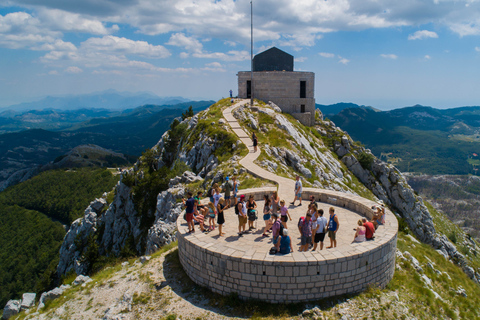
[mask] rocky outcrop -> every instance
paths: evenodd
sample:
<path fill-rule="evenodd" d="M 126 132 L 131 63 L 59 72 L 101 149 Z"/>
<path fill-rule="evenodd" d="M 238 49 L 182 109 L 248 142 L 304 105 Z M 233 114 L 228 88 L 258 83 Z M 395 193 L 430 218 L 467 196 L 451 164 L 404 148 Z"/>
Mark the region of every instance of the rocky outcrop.
<path fill-rule="evenodd" d="M 53 289 L 49 291 L 42 293 L 41 298 L 40 296 L 39 304 L 37 308 L 37 310 L 44 308 L 46 302 L 52 300 L 53 300 L 61 296 L 65 290 L 70 288 L 72 286 L 68 285 L 60 285 L 62 286 Z"/>
<path fill-rule="evenodd" d="M 14 316 L 20 312 L 21 302 L 20 300 L 9 300 L 5 306 L 3 310 L 2 320 L 3 319 L 8 319 Z"/>
<path fill-rule="evenodd" d="M 423 242 L 431 245 L 440 252 L 460 265 L 469 277 L 480 284 L 480 278 L 468 264 L 465 258 L 457 249 L 454 244 L 449 241 L 447 237 L 438 234 L 435 229 L 432 217 L 423 202 L 423 199 L 415 194 L 413 189 L 408 184 L 405 178 L 401 172 L 393 166 L 381 161 L 374 157 L 369 150 L 362 147 L 356 147 L 348 137 L 343 135 L 340 142 L 334 143 L 334 150 L 345 165 L 358 179 L 380 199 L 386 204 L 392 207 L 407 223 L 412 232 Z M 373 156 L 373 161 L 370 168 L 364 168 L 357 158 L 361 153 Z M 335 131 L 335 125 L 330 122 L 330 132 Z"/>

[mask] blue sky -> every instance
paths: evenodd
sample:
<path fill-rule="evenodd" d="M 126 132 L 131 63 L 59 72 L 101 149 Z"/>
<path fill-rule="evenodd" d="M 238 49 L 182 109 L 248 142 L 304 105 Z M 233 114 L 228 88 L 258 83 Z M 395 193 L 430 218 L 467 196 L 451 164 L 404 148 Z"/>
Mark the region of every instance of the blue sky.
<path fill-rule="evenodd" d="M 115 0 L 3 0 L 0 7 L 0 107 L 36 99 L 49 95 L 79 94 L 112 89 L 123 91 L 148 91 L 161 96 L 178 96 L 216 100 L 227 95 L 230 88 L 237 92 L 236 72 L 250 69 L 250 1 L 246 0 Z M 255 54 L 274 45 L 296 57 L 295 69 L 316 72 L 315 98 L 317 103 L 326 104 L 345 101 L 386 109 L 421 104 L 441 108 L 469 105 L 480 105 L 480 1 L 419 0 L 253 0 Z"/>

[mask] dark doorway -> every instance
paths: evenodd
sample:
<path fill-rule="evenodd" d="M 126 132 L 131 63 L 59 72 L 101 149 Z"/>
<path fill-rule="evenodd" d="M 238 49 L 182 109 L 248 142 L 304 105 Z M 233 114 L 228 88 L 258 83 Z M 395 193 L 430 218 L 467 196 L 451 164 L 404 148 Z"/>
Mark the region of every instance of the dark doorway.
<path fill-rule="evenodd" d="M 301 113 L 305 113 L 305 105 L 301 105 Z"/>
<path fill-rule="evenodd" d="M 306 81 L 300 81 L 300 98 L 306 98 Z"/>
<path fill-rule="evenodd" d="M 251 98 L 251 81 L 249 80 L 247 80 L 247 98 Z"/>

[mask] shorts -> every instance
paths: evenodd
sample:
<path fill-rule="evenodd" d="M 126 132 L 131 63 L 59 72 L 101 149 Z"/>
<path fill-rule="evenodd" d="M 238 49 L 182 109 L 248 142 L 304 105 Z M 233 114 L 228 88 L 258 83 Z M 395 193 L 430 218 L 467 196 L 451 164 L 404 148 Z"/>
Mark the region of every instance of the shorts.
<path fill-rule="evenodd" d="M 301 193 L 296 193 L 296 195 L 295 195 L 297 198 L 301 199 L 302 193 L 300 192 Z"/>
<path fill-rule="evenodd" d="M 214 219 L 215 218 L 215 214 L 209 214 L 209 218 L 213 218 Z"/>
<path fill-rule="evenodd" d="M 331 240 L 336 240 L 336 234 L 334 230 L 328 230 L 328 235 Z"/>
<path fill-rule="evenodd" d="M 314 242 L 316 243 L 323 242 L 325 237 L 325 233 L 316 233 L 314 238 Z"/>
<path fill-rule="evenodd" d="M 238 216 L 239 224 L 242 225 L 247 223 L 247 217 L 246 217 L 239 215 Z"/>
<path fill-rule="evenodd" d="M 301 238 L 301 243 L 302 247 L 304 245 L 310 244 L 312 241 L 312 237 L 310 236 L 306 236 L 302 235 Z"/>
<path fill-rule="evenodd" d="M 376 220 L 376 223 L 379 225 L 383 225 L 383 224 L 380 220 Z"/>
<path fill-rule="evenodd" d="M 274 245 L 278 243 L 278 241 L 280 238 L 280 236 L 275 237 L 277 238 L 273 238 L 273 243 Z"/>
<path fill-rule="evenodd" d="M 194 216 L 193 213 L 187 213 L 186 216 L 186 220 L 187 222 L 191 222 L 192 221 Z"/>
<path fill-rule="evenodd" d="M 229 196 L 225 196 L 224 199 L 226 200 L 230 200 L 231 197 Z"/>
<path fill-rule="evenodd" d="M 270 220 L 271 216 L 270 214 L 264 214 L 263 216 L 263 220 L 266 221 Z"/>
<path fill-rule="evenodd" d="M 281 221 L 283 222 L 287 222 L 288 221 L 288 217 L 286 215 L 282 215 L 281 217 Z"/>

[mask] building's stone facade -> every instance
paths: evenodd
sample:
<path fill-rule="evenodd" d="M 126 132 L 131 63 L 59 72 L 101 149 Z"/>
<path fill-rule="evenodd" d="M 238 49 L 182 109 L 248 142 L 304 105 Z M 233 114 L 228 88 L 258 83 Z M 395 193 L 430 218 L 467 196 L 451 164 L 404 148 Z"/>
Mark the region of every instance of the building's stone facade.
<path fill-rule="evenodd" d="M 331 258 L 326 259 L 320 255 L 313 255 L 309 253 L 294 253 L 287 255 L 266 255 L 260 260 L 256 254 L 252 256 L 236 256 L 233 249 L 218 249 L 215 244 L 192 240 L 186 233 L 182 233 L 181 222 L 177 220 L 179 254 L 181 263 L 189 277 L 196 283 L 222 295 L 236 293 L 242 299 L 257 299 L 274 303 L 310 301 L 335 296 L 361 292 L 371 285 L 375 285 L 384 288 L 393 277 L 395 266 L 395 257 L 398 225 L 395 216 L 387 209 L 387 223 L 379 229 L 377 237 L 374 241 L 352 244 L 346 255 L 335 249 L 328 250 Z M 371 205 L 375 203 L 366 199 L 338 192 L 317 189 L 305 188 L 302 197 L 306 200 L 312 194 L 321 202 L 349 209 L 370 218 L 372 214 Z M 261 199 L 264 194 L 271 194 L 272 188 L 242 190 L 242 194 L 249 195 L 254 193 L 255 199 Z"/>
<path fill-rule="evenodd" d="M 271 101 L 278 105 L 284 112 L 291 114 L 303 124 L 309 126 L 314 125 L 315 117 L 314 83 L 315 77 L 314 72 L 299 72 L 277 71 L 264 71 L 262 72 L 253 72 L 253 94 L 254 98 L 262 100 L 266 102 Z M 243 71 L 237 73 L 238 79 L 238 96 L 245 99 L 251 97 L 247 92 L 247 82 L 251 81 L 251 72 Z M 301 81 L 305 81 L 305 97 L 301 99 Z"/>

